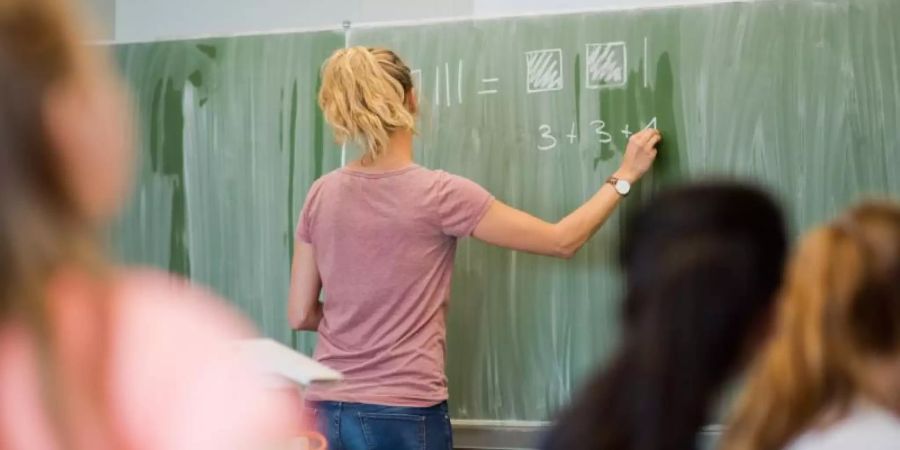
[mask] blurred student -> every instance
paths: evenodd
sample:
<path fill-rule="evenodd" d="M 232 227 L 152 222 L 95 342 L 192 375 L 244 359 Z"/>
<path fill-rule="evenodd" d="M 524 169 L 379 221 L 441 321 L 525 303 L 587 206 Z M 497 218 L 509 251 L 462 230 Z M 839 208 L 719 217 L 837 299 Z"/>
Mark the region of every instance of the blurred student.
<path fill-rule="evenodd" d="M 0 447 L 6 450 L 87 449 L 145 449 L 149 450 L 258 449 L 261 443 L 286 436 L 293 418 L 279 399 L 266 395 L 258 378 L 235 358 L 232 339 L 249 335 L 250 328 L 210 295 L 161 274 L 123 270 L 107 263 L 100 246 L 103 225 L 116 213 L 128 186 L 132 150 L 128 133 L 130 115 L 121 86 L 97 48 L 88 47 L 67 2 L 50 0 L 0 0 Z"/>
<path fill-rule="evenodd" d="M 900 449 L 900 205 L 893 203 L 864 203 L 852 209 L 840 218 L 807 234 L 792 259 L 782 297 L 776 331 L 751 374 L 726 435 L 724 448 L 731 450 L 789 449 L 794 450 L 877 450 Z"/>
<path fill-rule="evenodd" d="M 620 257 L 625 277 L 625 293 L 622 307 L 623 341 L 609 363 L 574 399 L 572 405 L 562 413 L 543 447 L 548 450 L 684 450 L 697 448 L 698 432 L 712 419 L 725 383 L 740 370 L 755 348 L 771 314 L 786 251 L 786 233 L 780 208 L 765 194 L 754 189 L 735 184 L 701 184 L 664 192 L 643 208 L 627 230 Z"/>

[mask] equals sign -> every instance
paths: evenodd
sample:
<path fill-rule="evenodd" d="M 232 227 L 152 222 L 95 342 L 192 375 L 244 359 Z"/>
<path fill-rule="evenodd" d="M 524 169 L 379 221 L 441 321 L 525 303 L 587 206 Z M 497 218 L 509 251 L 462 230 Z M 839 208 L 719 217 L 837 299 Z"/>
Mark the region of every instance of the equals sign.
<path fill-rule="evenodd" d="M 489 89 L 484 89 L 477 92 L 478 95 L 490 95 L 497 94 L 499 90 L 491 88 L 487 88 Z M 491 85 L 499 82 L 499 78 L 483 78 L 482 83 L 486 85 Z"/>

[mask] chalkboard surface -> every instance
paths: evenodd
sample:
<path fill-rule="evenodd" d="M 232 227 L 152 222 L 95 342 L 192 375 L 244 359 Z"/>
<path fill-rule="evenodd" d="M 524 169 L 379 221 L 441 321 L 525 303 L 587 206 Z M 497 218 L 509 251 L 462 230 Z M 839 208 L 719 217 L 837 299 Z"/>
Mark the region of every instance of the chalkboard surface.
<path fill-rule="evenodd" d="M 618 276 L 615 257 L 623 223 L 642 200 L 677 181 L 713 176 L 754 180 L 774 190 L 788 207 L 794 231 L 831 216 L 849 202 L 871 193 L 900 194 L 900 2 L 891 0 L 779 0 L 729 4 L 354 29 L 344 32 L 307 33 L 119 46 L 117 50 L 128 80 L 134 85 L 144 128 L 141 179 L 137 195 L 122 222 L 119 244 L 128 260 L 146 262 L 184 273 L 223 292 L 257 320 L 268 335 L 290 343 L 284 312 L 293 225 L 307 188 L 315 177 L 340 164 L 340 154 L 314 106 L 318 67 L 331 51 L 344 45 L 388 46 L 412 65 L 422 103 L 416 156 L 421 164 L 471 177 L 504 201 L 550 220 L 558 220 L 589 197 L 618 166 L 628 134 L 652 124 L 663 130 L 665 140 L 657 167 L 607 225 L 572 261 L 559 261 L 497 249 L 469 240 L 461 241 L 454 281 L 449 328 L 448 368 L 453 416 L 458 419 L 542 421 L 569 398 L 580 381 L 607 356 L 617 341 Z M 310 336 L 293 343 L 309 350 Z"/>
<path fill-rule="evenodd" d="M 138 184 L 132 200 L 115 231 L 117 246 L 126 261 L 153 265 L 174 271 L 211 287 L 234 302 L 253 319 L 266 335 L 288 344 L 297 344 L 286 320 L 287 289 L 296 218 L 310 184 L 322 174 L 340 165 L 340 148 L 334 144 L 315 101 L 321 62 L 345 41 L 341 32 L 325 32 L 122 45 L 116 48 L 117 58 L 133 91 L 140 127 Z"/>
<path fill-rule="evenodd" d="M 417 156 L 428 167 L 438 167 L 475 179 L 502 200 L 552 221 L 559 219 L 587 199 L 618 166 L 628 134 L 654 123 L 665 136 L 658 164 L 617 216 L 571 261 L 563 262 L 500 250 L 471 241 L 461 244 L 451 304 L 448 365 L 454 417 L 529 420 L 546 419 L 573 391 L 577 384 L 615 346 L 619 288 L 616 255 L 622 222 L 643 197 L 676 181 L 713 175 L 753 180 L 774 190 L 787 204 L 795 230 L 827 218 L 864 193 L 900 193 L 900 2 L 888 0 L 802 1 L 772 1 L 380 28 L 352 29 L 349 44 L 395 48 L 416 70 L 423 110 Z"/>

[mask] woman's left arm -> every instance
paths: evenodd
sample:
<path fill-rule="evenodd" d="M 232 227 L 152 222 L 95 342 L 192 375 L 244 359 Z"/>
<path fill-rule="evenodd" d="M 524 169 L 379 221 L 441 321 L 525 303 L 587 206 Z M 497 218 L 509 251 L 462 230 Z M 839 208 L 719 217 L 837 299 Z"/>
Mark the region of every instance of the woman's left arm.
<path fill-rule="evenodd" d="M 291 272 L 291 280 L 289 293 L 288 316 L 291 328 L 295 330 L 317 331 L 319 323 L 322 317 L 322 305 L 319 301 L 322 284 L 320 276 L 315 260 L 313 245 L 297 239 L 295 246 Z"/>

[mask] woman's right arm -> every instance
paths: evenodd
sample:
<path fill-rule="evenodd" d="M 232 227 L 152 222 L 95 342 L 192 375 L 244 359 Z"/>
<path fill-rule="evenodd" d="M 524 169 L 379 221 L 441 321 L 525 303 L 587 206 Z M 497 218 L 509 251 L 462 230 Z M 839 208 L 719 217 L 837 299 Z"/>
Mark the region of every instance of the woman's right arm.
<path fill-rule="evenodd" d="M 555 224 L 549 223 L 496 200 L 475 229 L 473 235 L 480 240 L 498 246 L 538 254 L 570 259 L 602 225 L 615 209 L 621 198 L 612 185 L 605 183 L 594 196 L 577 209 Z M 635 184 L 651 166 L 657 154 L 656 146 L 662 137 L 656 129 L 647 129 L 635 134 L 630 138 L 622 165 L 614 176 Z"/>
<path fill-rule="evenodd" d="M 297 239 L 295 246 L 294 255 L 291 268 L 291 279 L 289 291 L 288 310 L 288 317 L 291 328 L 295 330 L 316 331 L 322 318 L 322 305 L 319 301 L 322 283 L 315 259 L 313 245 Z"/>

